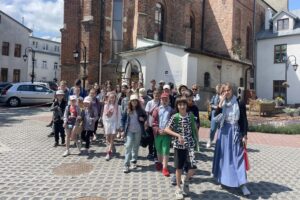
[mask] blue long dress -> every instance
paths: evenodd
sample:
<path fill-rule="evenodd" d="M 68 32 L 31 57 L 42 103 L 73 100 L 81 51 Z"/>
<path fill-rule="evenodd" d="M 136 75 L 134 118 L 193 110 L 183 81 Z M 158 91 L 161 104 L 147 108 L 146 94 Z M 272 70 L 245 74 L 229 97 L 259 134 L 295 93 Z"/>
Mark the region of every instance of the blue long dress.
<path fill-rule="evenodd" d="M 214 153 L 214 156 L 212 172 L 218 183 L 230 187 L 238 187 L 246 183 L 247 183 L 247 178 L 244 159 L 242 142 L 241 144 L 242 137 L 239 133 L 239 126 L 237 121 L 234 122 L 226 120 L 228 116 L 225 110 L 224 116 L 225 114 L 225 120 L 221 128 L 219 129 L 218 136 Z M 230 107 L 229 112 L 230 112 Z"/>

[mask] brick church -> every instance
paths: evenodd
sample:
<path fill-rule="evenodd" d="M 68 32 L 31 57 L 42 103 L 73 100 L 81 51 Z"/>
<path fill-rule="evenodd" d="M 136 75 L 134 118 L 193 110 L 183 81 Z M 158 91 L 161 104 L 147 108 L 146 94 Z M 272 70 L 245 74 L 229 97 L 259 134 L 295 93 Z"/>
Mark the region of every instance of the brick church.
<path fill-rule="evenodd" d="M 130 52 L 138 48 L 137 39 L 144 38 L 170 45 L 176 45 L 184 47 L 184 51 L 199 57 L 205 56 L 209 59 L 220 59 L 213 62 L 211 68 L 220 67 L 227 65 L 227 69 L 236 64 L 242 69 L 241 74 L 247 76 L 240 79 L 245 82 L 247 78 L 251 79 L 251 69 L 253 69 L 253 61 L 254 49 L 253 34 L 258 32 L 264 27 L 266 10 L 270 9 L 274 12 L 283 9 L 287 9 L 287 0 L 280 1 L 272 0 L 64 0 L 64 26 L 61 30 L 62 36 L 61 74 L 62 80 L 66 80 L 71 86 L 76 78 L 86 79 L 87 83 L 102 82 L 109 80 L 116 82 L 120 81 L 120 75 L 116 71 L 121 59 L 119 52 Z M 219 80 L 216 74 L 217 72 L 212 71 L 211 79 Z M 194 80 L 201 85 L 202 76 Z M 220 73 L 220 82 L 226 80 L 226 76 L 222 78 Z M 253 87 L 253 83 L 248 81 L 249 87 Z M 158 77 L 154 73 L 152 78 Z M 148 76 L 146 83 L 151 78 Z M 209 87 L 214 87 L 214 83 Z"/>

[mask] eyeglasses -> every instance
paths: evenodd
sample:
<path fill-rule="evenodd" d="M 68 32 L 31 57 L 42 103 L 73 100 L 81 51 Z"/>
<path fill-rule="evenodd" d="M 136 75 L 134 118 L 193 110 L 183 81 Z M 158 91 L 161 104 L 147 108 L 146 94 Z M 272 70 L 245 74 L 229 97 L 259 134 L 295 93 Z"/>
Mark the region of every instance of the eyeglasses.
<path fill-rule="evenodd" d="M 194 88 L 191 90 L 195 91 L 199 90 Z"/>

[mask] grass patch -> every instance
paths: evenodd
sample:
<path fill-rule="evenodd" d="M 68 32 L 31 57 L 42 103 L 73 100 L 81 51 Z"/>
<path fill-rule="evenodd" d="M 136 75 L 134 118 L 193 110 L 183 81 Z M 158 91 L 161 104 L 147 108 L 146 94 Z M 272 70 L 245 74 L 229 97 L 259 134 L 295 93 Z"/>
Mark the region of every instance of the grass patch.
<path fill-rule="evenodd" d="M 291 124 L 284 126 L 276 127 L 272 125 L 252 125 L 248 127 L 248 131 L 253 132 L 273 133 L 276 134 L 290 134 L 288 135 L 300 134 L 300 124 Z"/>

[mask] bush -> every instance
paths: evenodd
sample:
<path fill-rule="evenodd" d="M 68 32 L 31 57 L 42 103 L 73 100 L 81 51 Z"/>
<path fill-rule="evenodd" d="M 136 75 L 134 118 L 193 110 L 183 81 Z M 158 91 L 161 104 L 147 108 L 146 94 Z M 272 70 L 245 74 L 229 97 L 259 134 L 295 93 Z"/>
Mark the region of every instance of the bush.
<path fill-rule="evenodd" d="M 289 124 L 284 126 L 276 127 L 272 125 L 253 125 L 249 126 L 248 131 L 253 132 L 273 133 L 278 134 L 300 134 L 300 124 Z"/>
<path fill-rule="evenodd" d="M 207 119 L 201 118 L 200 121 L 200 127 L 209 128 L 210 128 L 210 121 Z"/>

